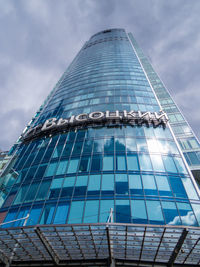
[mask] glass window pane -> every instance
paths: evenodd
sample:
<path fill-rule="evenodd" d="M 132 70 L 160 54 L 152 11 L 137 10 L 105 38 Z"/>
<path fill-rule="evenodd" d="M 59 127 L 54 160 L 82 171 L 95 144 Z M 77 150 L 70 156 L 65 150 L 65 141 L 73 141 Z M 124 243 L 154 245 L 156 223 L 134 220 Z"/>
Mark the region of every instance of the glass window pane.
<path fill-rule="evenodd" d="M 198 204 L 192 204 L 192 207 L 196 216 L 199 226 L 200 224 L 200 205 Z"/>
<path fill-rule="evenodd" d="M 71 159 L 69 163 L 69 167 L 68 168 L 67 173 L 76 173 L 78 165 L 79 159 Z"/>
<path fill-rule="evenodd" d="M 86 193 L 88 180 L 88 176 L 77 176 L 76 184 L 74 194 L 74 196 L 84 196 Z"/>
<path fill-rule="evenodd" d="M 155 176 L 156 181 L 158 189 L 160 196 L 172 196 L 172 194 L 170 186 L 168 181 L 167 176 Z"/>
<path fill-rule="evenodd" d="M 14 204 L 18 204 L 22 203 L 24 199 L 27 192 L 27 190 L 29 186 L 30 185 L 24 185 L 26 186 L 22 186 L 19 190 L 16 198 L 14 202 Z"/>
<path fill-rule="evenodd" d="M 199 198 L 197 194 L 193 184 L 190 178 L 185 178 L 187 177 L 183 178 L 182 177 L 182 181 L 188 196 L 190 199 L 194 199 L 199 200 Z"/>
<path fill-rule="evenodd" d="M 128 195 L 128 179 L 127 174 L 116 174 L 116 184 L 115 182 L 116 190 L 116 194 L 123 194 Z"/>
<path fill-rule="evenodd" d="M 59 162 L 56 172 L 56 175 L 61 175 L 65 173 L 66 171 L 68 161 L 64 160 L 63 160 Z"/>
<path fill-rule="evenodd" d="M 71 205 L 69 216 L 68 222 L 69 224 L 74 223 L 81 223 L 82 221 L 83 211 L 84 205 L 84 201 L 73 201 Z M 78 210 L 78 214 L 77 212 Z"/>
<path fill-rule="evenodd" d="M 152 169 L 151 161 L 149 155 L 144 154 L 140 154 L 139 157 L 140 165 L 140 169 L 146 171 L 151 171 Z"/>
<path fill-rule="evenodd" d="M 112 156 L 104 156 L 103 159 L 103 170 L 106 171 L 110 170 L 114 170 L 114 157 Z"/>
<path fill-rule="evenodd" d="M 191 207 L 190 204 L 186 203 L 183 203 L 177 202 L 178 209 L 181 216 L 182 224 L 185 225 L 196 226 L 198 225 L 195 217 Z"/>
<path fill-rule="evenodd" d="M 174 202 L 172 202 L 162 201 L 162 205 L 163 211 L 165 218 L 167 224 L 174 225 L 180 225 L 181 223 L 181 222 L 176 206 Z"/>
<path fill-rule="evenodd" d="M 147 139 L 148 149 L 150 153 L 153 152 L 159 152 L 159 147 L 157 141 L 158 140 L 152 139 Z"/>
<path fill-rule="evenodd" d="M 61 193 L 61 197 L 63 197 L 70 198 L 72 195 L 73 190 L 75 182 L 75 178 L 77 177 L 68 177 L 64 179 L 63 187 Z"/>
<path fill-rule="evenodd" d="M 99 222 L 104 223 L 102 222 L 107 222 L 109 217 L 111 208 L 113 209 L 113 222 L 114 220 L 114 200 L 101 200 L 100 203 L 100 218 Z"/>
<path fill-rule="evenodd" d="M 101 191 L 102 189 L 102 195 L 113 195 L 114 193 L 114 175 L 112 174 L 108 174 L 106 175 L 102 175 L 102 186 Z"/>
<path fill-rule="evenodd" d="M 154 171 L 163 172 L 165 172 L 165 170 L 162 159 L 161 155 L 151 155 L 150 158 L 151 156 L 151 160 L 153 167 Z"/>
<path fill-rule="evenodd" d="M 175 164 L 172 157 L 167 156 L 163 156 L 163 159 L 165 167 L 167 172 L 172 172 L 176 173 L 177 171 Z"/>
<path fill-rule="evenodd" d="M 131 222 L 131 218 L 130 205 L 129 200 L 116 200 L 116 222 L 123 223 L 129 223 Z"/>
<path fill-rule="evenodd" d="M 136 139 L 134 138 L 127 138 L 126 141 L 126 146 L 127 152 L 137 151 L 136 146 Z"/>
<path fill-rule="evenodd" d="M 62 185 L 64 178 L 60 178 L 58 179 L 54 179 L 52 182 L 50 189 L 49 195 L 49 199 L 56 198 L 60 197 L 59 196 Z"/>
<path fill-rule="evenodd" d="M 139 170 L 138 158 L 137 155 L 127 155 L 127 159 L 128 169 L 129 171 L 133 171 L 137 170 L 135 171 Z"/>
<path fill-rule="evenodd" d="M 86 203 L 84 215 L 84 223 L 92 222 L 93 223 L 98 222 L 98 218 L 99 206 L 99 200 L 89 200 L 87 201 L 86 202 Z"/>
<path fill-rule="evenodd" d="M 93 156 L 92 161 L 91 167 L 91 171 L 101 171 L 102 165 L 101 167 L 102 163 L 102 155 L 95 155 L 97 156 Z"/>
<path fill-rule="evenodd" d="M 79 172 L 88 172 L 89 171 L 90 161 L 90 157 L 82 157 L 81 160 L 79 167 Z"/>
<path fill-rule="evenodd" d="M 125 156 L 121 156 L 123 155 L 119 156 L 116 156 L 116 169 L 119 170 L 126 170 L 126 163 Z"/>
<path fill-rule="evenodd" d="M 41 216 L 40 224 L 51 224 L 52 219 L 55 208 L 55 204 L 50 204 L 46 205 L 43 211 L 42 218 Z"/>
<path fill-rule="evenodd" d="M 41 184 L 37 193 L 37 195 L 35 200 L 41 200 L 45 199 L 48 192 L 51 181 L 43 181 Z"/>
<path fill-rule="evenodd" d="M 144 191 L 146 195 L 156 195 L 158 194 L 155 182 L 154 177 L 153 175 L 142 175 L 142 179 L 144 188 Z"/>
<path fill-rule="evenodd" d="M 42 206 L 34 206 L 31 210 L 29 217 L 29 218 L 26 225 L 36 225 L 38 222 L 38 220 L 40 216 Z"/>
<path fill-rule="evenodd" d="M 137 224 L 138 222 L 138 224 L 143 223 L 148 223 L 147 217 L 145 204 L 144 200 L 131 200 L 131 208 L 132 218 L 132 222 Z"/>
<path fill-rule="evenodd" d="M 147 200 L 146 202 L 148 215 L 149 221 L 149 223 L 154 224 L 164 224 L 164 220 L 162 212 L 161 206 L 159 201 L 155 201 Z"/>
<path fill-rule="evenodd" d="M 114 138 L 110 138 L 108 139 L 104 139 L 104 152 L 109 152 L 109 153 L 113 151 L 114 151 Z"/>
<path fill-rule="evenodd" d="M 137 150 L 141 152 L 147 152 L 148 151 L 147 142 L 146 144 L 146 139 L 140 139 L 142 138 L 138 139 L 137 140 Z"/>
<path fill-rule="evenodd" d="M 129 175 L 129 183 L 130 193 L 133 194 L 137 194 L 141 195 L 141 194 L 143 195 L 144 193 L 142 187 L 142 185 L 140 175 Z"/>
<path fill-rule="evenodd" d="M 179 173 L 182 173 L 187 174 L 188 173 L 186 169 L 182 159 L 180 158 L 175 157 L 174 160 Z"/>
<path fill-rule="evenodd" d="M 45 173 L 45 177 L 49 176 L 53 176 L 55 173 L 56 168 L 57 166 L 57 162 L 51 162 L 48 166 L 46 172 Z"/>
<path fill-rule="evenodd" d="M 24 200 L 26 202 L 33 201 L 35 197 L 36 193 L 38 189 L 39 183 L 32 183 L 34 184 L 30 184 L 32 185 L 30 186 L 28 191 Z"/>
<path fill-rule="evenodd" d="M 169 177 L 169 179 L 172 189 L 173 193 L 175 197 L 186 198 L 187 198 L 187 195 L 184 188 L 182 183 L 181 178 L 177 177 Z"/>
<path fill-rule="evenodd" d="M 89 179 L 88 188 L 88 195 L 95 195 L 100 194 L 100 188 L 101 176 L 99 175 L 90 175 Z"/>
<path fill-rule="evenodd" d="M 62 224 L 66 223 L 66 217 L 67 219 L 69 205 L 66 203 L 59 203 L 57 207 L 54 219 L 54 222 L 52 223 L 57 224 Z"/>
<path fill-rule="evenodd" d="M 115 138 L 115 149 L 117 152 L 122 151 L 126 152 L 125 151 L 125 138 Z"/>

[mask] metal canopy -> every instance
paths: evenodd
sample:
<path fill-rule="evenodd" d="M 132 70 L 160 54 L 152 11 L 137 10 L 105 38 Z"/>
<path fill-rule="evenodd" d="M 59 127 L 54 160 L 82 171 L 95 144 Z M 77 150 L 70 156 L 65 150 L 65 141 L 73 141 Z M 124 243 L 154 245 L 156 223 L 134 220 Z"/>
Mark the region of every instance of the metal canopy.
<path fill-rule="evenodd" d="M 108 224 L 98 224 L 44 225 L 0 229 L 0 266 L 33 266 L 37 267 L 42 266 L 107 266 L 109 265 L 116 266 L 196 266 L 200 265 L 200 228 L 196 227 L 168 226 L 140 225 L 130 224 L 106 223 Z"/>

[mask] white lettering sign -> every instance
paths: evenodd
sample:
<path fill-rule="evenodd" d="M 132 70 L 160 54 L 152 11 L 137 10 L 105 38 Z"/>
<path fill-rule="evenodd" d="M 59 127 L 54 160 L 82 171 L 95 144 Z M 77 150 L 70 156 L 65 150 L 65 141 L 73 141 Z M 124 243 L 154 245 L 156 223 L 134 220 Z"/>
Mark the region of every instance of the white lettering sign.
<path fill-rule="evenodd" d="M 45 121 L 43 125 L 38 125 L 33 128 L 29 128 L 22 136 L 24 141 L 30 140 L 39 136 L 47 134 L 48 132 L 51 133 L 59 131 L 62 129 L 66 130 L 72 127 L 84 125 L 85 126 L 89 125 L 93 126 L 101 124 L 102 125 L 122 125 L 120 124 L 128 125 L 126 124 L 134 125 L 138 125 L 145 124 L 149 125 L 152 124 L 155 128 L 159 125 L 163 125 L 165 127 L 168 121 L 167 115 L 162 111 L 158 113 L 157 112 L 125 111 L 127 110 L 121 111 L 115 110 L 117 111 L 108 111 L 104 112 L 100 111 L 91 112 L 90 114 L 85 113 L 77 115 L 73 115 L 69 118 L 65 119 L 61 118 L 57 119 L 58 118 L 51 118 Z"/>

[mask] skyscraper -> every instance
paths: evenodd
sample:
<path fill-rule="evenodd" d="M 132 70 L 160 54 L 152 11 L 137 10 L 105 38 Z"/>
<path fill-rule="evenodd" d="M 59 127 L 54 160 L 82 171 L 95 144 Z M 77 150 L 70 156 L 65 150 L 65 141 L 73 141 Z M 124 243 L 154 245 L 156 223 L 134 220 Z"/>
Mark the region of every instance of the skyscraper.
<path fill-rule="evenodd" d="M 100 32 L 94 35 L 85 44 L 61 78 L 45 102 L 25 130 L 13 152 L 11 171 L 7 170 L 3 175 L 14 174 L 13 183 L 8 186 L 10 190 L 0 210 L 0 216 L 3 228 L 16 227 L 25 225 L 57 225 L 91 223 L 107 223 L 112 219 L 114 223 L 149 225 L 199 226 L 200 222 L 200 210 L 199 189 L 192 175 L 173 132 L 165 112 L 169 112 L 169 108 L 159 101 L 159 91 L 156 87 L 147 65 L 144 61 L 140 50 L 131 34 L 127 34 L 123 29 L 112 29 Z M 198 141 L 194 141 L 199 148 Z"/>

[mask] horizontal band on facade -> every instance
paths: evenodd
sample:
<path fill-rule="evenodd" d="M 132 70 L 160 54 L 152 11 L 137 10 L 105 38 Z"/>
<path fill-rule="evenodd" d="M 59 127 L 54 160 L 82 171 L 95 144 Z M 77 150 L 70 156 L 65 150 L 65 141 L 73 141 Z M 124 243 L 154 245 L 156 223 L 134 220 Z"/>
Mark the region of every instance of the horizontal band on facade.
<path fill-rule="evenodd" d="M 89 127 L 104 126 L 116 126 L 125 125 L 140 126 L 144 124 L 148 126 L 152 125 L 155 127 L 161 125 L 165 128 L 168 121 L 167 115 L 162 111 L 158 113 L 156 112 L 127 111 L 119 111 L 117 110 L 113 112 L 109 111 L 104 112 L 100 111 L 97 111 L 89 113 L 85 113 L 77 115 L 73 115 L 69 118 L 65 119 L 61 118 L 60 119 L 54 118 L 47 119 L 44 124 L 40 124 L 33 128 L 29 128 L 22 136 L 22 141 L 26 142 L 45 135 L 48 134 L 54 134 L 61 131 L 66 130 L 71 130 L 69 129 L 79 126 L 84 127 L 91 126 Z"/>

